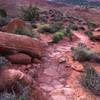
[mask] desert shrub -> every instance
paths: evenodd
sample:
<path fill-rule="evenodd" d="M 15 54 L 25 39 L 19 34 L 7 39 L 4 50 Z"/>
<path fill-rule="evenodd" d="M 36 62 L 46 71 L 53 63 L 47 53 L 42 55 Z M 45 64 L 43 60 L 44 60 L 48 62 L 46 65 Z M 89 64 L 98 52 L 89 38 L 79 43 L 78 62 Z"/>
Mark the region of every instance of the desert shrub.
<path fill-rule="evenodd" d="M 39 29 L 38 31 L 42 33 L 51 33 L 52 29 L 49 29 L 51 28 L 47 25 L 42 25 Z"/>
<path fill-rule="evenodd" d="M 84 70 L 85 68 L 84 73 L 84 75 L 82 75 L 81 80 L 82 85 L 86 88 L 90 90 L 93 94 L 100 96 L 100 73 L 97 73 L 95 69 L 89 64 L 84 64 Z"/>
<path fill-rule="evenodd" d="M 73 56 L 74 60 L 83 61 L 94 61 L 98 63 L 100 63 L 100 53 L 98 53 L 92 50 L 81 44 L 77 47 L 76 48 L 72 48 Z"/>
<path fill-rule="evenodd" d="M 16 94 L 14 89 L 12 87 L 12 91 L 9 92 L 6 90 L 2 92 L 0 92 L 0 100 L 27 100 L 30 89 L 30 87 L 29 86 L 25 87 L 23 87 L 18 81 L 17 83 L 19 89 L 20 89 L 19 93 Z"/>
<path fill-rule="evenodd" d="M 7 12 L 3 9 L 0 9 L 0 16 L 2 17 L 6 17 L 7 16 Z"/>
<path fill-rule="evenodd" d="M 51 23 L 49 27 L 52 29 L 52 33 L 54 33 L 64 28 L 63 27 L 63 26 L 61 22 L 53 22 L 55 23 Z"/>
<path fill-rule="evenodd" d="M 100 63 L 100 53 L 96 53 L 96 52 L 92 55 L 92 59 L 98 63 Z"/>
<path fill-rule="evenodd" d="M 61 32 L 64 36 L 66 31 L 65 28 L 62 28 L 57 32 Z"/>
<path fill-rule="evenodd" d="M 90 39 L 93 35 L 94 34 L 90 31 L 86 31 L 85 33 Z"/>
<path fill-rule="evenodd" d="M 72 50 L 73 52 L 73 56 L 74 60 L 83 61 L 88 61 L 92 59 L 93 57 L 94 52 L 91 50 L 85 47 L 77 47 Z"/>
<path fill-rule="evenodd" d="M 24 87 L 19 83 L 17 83 L 20 89 L 20 93 L 17 97 L 16 95 L 16 100 L 27 100 L 30 89 L 31 91 L 30 86 Z"/>
<path fill-rule="evenodd" d="M 76 24 L 75 23 L 71 23 L 68 25 L 68 29 L 69 28 L 73 30 L 78 30 L 78 28 Z"/>
<path fill-rule="evenodd" d="M 69 28 L 66 28 L 66 31 L 64 32 L 65 36 L 67 36 L 71 41 L 72 39 L 73 34 Z"/>
<path fill-rule="evenodd" d="M 0 100 L 16 100 L 16 96 L 13 94 L 5 92 L 1 93 L 0 94 Z"/>
<path fill-rule="evenodd" d="M 30 32 L 27 31 L 23 28 L 16 28 L 13 32 L 14 34 L 25 35 L 32 37 L 34 37 L 34 35 Z"/>
<path fill-rule="evenodd" d="M 32 19 L 37 20 L 39 17 L 40 9 L 36 7 L 34 7 L 31 5 L 27 7 L 21 7 L 22 14 L 22 18 L 25 20 L 30 21 L 34 20 Z"/>
<path fill-rule="evenodd" d="M 53 36 L 53 42 L 56 43 L 57 43 L 61 40 L 62 40 L 64 35 L 62 35 L 64 34 L 60 32 L 56 32 Z"/>
<path fill-rule="evenodd" d="M 43 25 L 39 28 L 39 32 L 44 33 L 54 33 L 58 31 L 62 28 L 62 26 L 59 22 L 58 24 L 56 23 L 52 23 L 48 25 Z"/>
<path fill-rule="evenodd" d="M 87 23 L 89 30 L 91 30 L 95 28 L 96 28 L 97 25 L 93 22 L 92 21 L 88 21 Z"/>

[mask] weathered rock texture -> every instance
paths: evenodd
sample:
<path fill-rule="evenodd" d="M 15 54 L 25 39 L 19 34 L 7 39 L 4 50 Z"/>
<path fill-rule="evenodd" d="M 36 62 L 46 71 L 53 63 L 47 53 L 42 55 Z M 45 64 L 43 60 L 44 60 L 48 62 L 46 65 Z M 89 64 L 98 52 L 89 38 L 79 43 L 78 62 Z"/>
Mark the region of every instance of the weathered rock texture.
<path fill-rule="evenodd" d="M 17 81 L 20 81 L 22 84 L 27 85 L 31 85 L 33 81 L 32 82 L 32 78 L 28 75 L 25 74 L 19 70 L 11 69 L 7 69 L 9 70 L 4 70 L 0 72 L 0 77 L 1 75 L 0 82 L 0 91 L 4 90 L 8 88 L 11 88 L 12 85 L 16 84 Z"/>
<path fill-rule="evenodd" d="M 32 57 L 34 57 L 41 58 L 42 54 L 42 50 L 41 43 L 37 40 L 31 38 L 27 36 L 17 35 L 8 33 L 0 32 L 0 52 L 6 54 L 7 53 L 11 54 L 10 53 L 20 52 L 25 53 L 31 56 Z"/>
<path fill-rule="evenodd" d="M 21 29 L 26 32 L 31 33 L 32 33 L 32 28 L 30 24 L 28 22 L 28 24 L 23 21 L 23 20 L 16 18 L 15 18 L 11 20 L 7 25 L 3 26 L 1 30 L 4 32 L 9 32 L 7 33 L 11 32 L 9 33 L 14 33 L 16 29 Z"/>
<path fill-rule="evenodd" d="M 16 54 L 8 55 L 7 58 L 8 60 L 15 64 L 30 64 L 31 63 L 31 59 L 33 59 L 28 55 L 22 53 L 18 53 Z"/>

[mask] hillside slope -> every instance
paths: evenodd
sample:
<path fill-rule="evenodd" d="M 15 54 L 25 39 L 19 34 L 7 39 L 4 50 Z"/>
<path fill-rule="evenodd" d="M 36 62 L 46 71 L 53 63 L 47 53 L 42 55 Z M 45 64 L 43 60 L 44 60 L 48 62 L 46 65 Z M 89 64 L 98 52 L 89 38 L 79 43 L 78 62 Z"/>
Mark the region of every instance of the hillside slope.
<path fill-rule="evenodd" d="M 51 1 L 64 3 L 68 4 L 79 5 L 88 6 L 95 7 L 99 7 L 100 5 L 100 0 L 49 0 Z"/>

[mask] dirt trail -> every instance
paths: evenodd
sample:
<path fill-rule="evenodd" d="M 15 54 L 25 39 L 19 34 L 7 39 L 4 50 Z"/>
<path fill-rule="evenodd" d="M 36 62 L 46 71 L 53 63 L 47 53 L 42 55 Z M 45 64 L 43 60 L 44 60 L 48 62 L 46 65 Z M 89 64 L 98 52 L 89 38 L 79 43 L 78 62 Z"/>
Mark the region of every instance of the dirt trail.
<path fill-rule="evenodd" d="M 67 78 L 69 77 L 71 73 L 71 68 L 69 67 L 70 68 L 66 68 L 67 54 L 69 51 L 70 53 L 70 49 L 74 44 L 71 42 L 67 42 L 66 39 L 64 41 L 63 39 L 60 43 L 47 46 L 46 49 L 46 51 L 43 58 L 44 62 L 41 66 L 42 69 L 43 67 L 43 70 L 41 70 L 39 75 L 38 80 L 40 84 L 40 88 L 43 89 L 44 92 L 48 94 L 46 95 L 48 95 L 51 97 L 47 99 L 50 100 L 67 100 L 67 97 L 63 95 L 66 95 L 64 94 L 63 93 L 61 97 L 57 96 L 56 96 L 54 92 L 57 90 L 61 89 L 61 91 L 68 89 L 66 83 Z"/>
<path fill-rule="evenodd" d="M 84 35 L 83 35 L 80 33 L 74 31 L 73 33 L 79 38 L 79 40 L 74 42 L 69 41 L 65 41 L 67 40 L 65 39 L 56 44 L 51 45 L 47 45 L 46 47 L 46 51 L 43 58 L 43 62 L 44 62 L 41 66 L 42 69 L 40 71 L 38 75 L 38 81 L 40 85 L 40 87 L 44 92 L 44 94 L 49 95 L 48 100 L 80 100 L 82 99 L 78 99 L 76 98 L 81 98 L 80 94 L 81 95 L 85 95 L 83 94 L 82 93 L 84 92 L 79 93 L 78 90 L 79 92 L 81 88 L 78 84 L 77 86 L 77 79 L 75 77 L 77 76 L 73 76 L 72 72 L 73 73 L 75 74 L 73 75 L 78 75 L 81 73 L 76 72 L 73 70 L 72 69 L 70 65 L 68 68 L 67 62 L 69 61 L 68 56 L 70 55 L 68 55 L 71 51 L 71 47 L 75 46 L 80 42 L 86 43 L 89 42 L 88 38 Z M 93 99 L 86 99 L 86 98 L 83 100 L 95 100 Z M 74 89 L 75 88 L 70 86 L 75 85 L 76 90 Z M 69 80 L 69 83 L 67 83 L 67 80 Z M 76 88 L 79 87 L 79 90 Z M 72 81 L 71 79 L 72 77 Z M 74 83 L 73 81 L 74 79 Z M 82 89 L 81 92 L 82 90 L 83 91 Z"/>

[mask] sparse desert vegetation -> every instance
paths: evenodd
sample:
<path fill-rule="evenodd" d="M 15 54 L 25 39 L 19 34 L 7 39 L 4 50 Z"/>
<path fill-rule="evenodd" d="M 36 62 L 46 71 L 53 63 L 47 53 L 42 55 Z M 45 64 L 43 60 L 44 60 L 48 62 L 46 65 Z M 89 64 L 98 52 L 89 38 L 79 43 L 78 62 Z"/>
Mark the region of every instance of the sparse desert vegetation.
<path fill-rule="evenodd" d="M 51 1 L 39 0 L 15 0 L 14 2 L 11 0 L 6 0 L 6 3 L 4 0 L 0 2 L 0 100 L 99 100 L 100 98 L 100 39 L 100 9 L 95 8 L 97 3 L 96 2 L 90 6 L 91 2 L 83 0 L 77 0 L 79 1 L 74 0 L 68 1 L 73 3 L 71 5 L 67 4 L 59 3 Z M 65 0 L 61 1 L 65 3 Z"/>
<path fill-rule="evenodd" d="M 84 77 L 82 74 L 82 77 L 81 82 L 84 87 L 90 90 L 93 94 L 98 95 L 100 95 L 100 73 L 96 72 L 96 70 L 89 64 L 84 64 L 84 70 L 85 68 Z"/>

